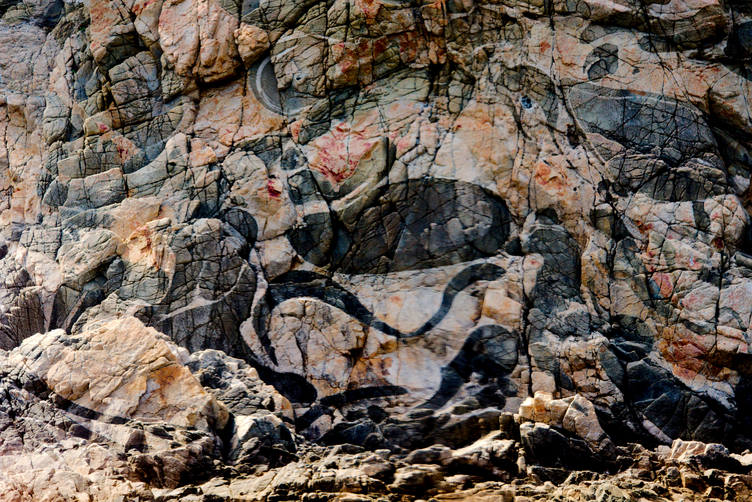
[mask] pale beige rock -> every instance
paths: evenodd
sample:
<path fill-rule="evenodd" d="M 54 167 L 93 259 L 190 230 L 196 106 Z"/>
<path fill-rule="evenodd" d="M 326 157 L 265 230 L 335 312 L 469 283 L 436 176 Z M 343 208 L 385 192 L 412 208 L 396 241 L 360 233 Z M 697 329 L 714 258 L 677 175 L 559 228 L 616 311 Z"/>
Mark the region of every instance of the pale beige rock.
<path fill-rule="evenodd" d="M 135 28 L 141 38 L 149 48 L 160 40 L 159 26 L 159 20 L 163 4 L 163 0 L 137 0 L 132 4 L 131 11 L 137 16 L 133 22 Z"/>
<path fill-rule="evenodd" d="M 400 468 L 395 472 L 393 484 L 389 487 L 398 491 L 419 489 L 422 487 L 431 486 L 443 480 L 444 476 L 442 470 L 439 466 L 428 464 L 418 464 Z"/>
<path fill-rule="evenodd" d="M 520 322 L 522 310 L 522 305 L 509 297 L 507 292 L 503 289 L 493 289 L 489 288 L 486 292 L 484 301 L 482 314 L 492 319 L 502 325 L 510 326 L 516 329 L 522 328 Z"/>
<path fill-rule="evenodd" d="M 242 99 L 244 91 L 244 87 L 242 82 L 235 81 L 227 85 L 209 90 L 201 97 L 195 122 L 193 128 L 198 137 L 205 140 L 214 150 L 219 159 L 223 158 L 233 143 L 233 139 L 240 126 L 242 111 Z"/>
<path fill-rule="evenodd" d="M 168 1 L 163 4 L 159 20 L 160 43 L 168 60 L 173 66 L 178 75 L 194 77 L 204 82 L 214 82 L 234 75 L 241 63 L 233 36 L 234 31 L 239 27 L 238 19 L 226 11 L 213 0 Z"/>
<path fill-rule="evenodd" d="M 506 464 L 507 468 L 517 461 L 518 454 L 514 439 L 500 439 L 500 433 L 497 431 L 489 434 L 469 446 L 454 451 L 451 458 L 453 462 L 465 466 L 471 466 L 475 468 L 485 469 L 489 471 L 494 471 L 498 466 Z"/>
<path fill-rule="evenodd" d="M 102 265 L 114 257 L 121 242 L 114 232 L 102 229 L 88 234 L 76 243 L 68 244 L 62 247 L 59 253 L 62 273 L 61 279 L 63 283 L 81 285 L 89 281 Z"/>
<path fill-rule="evenodd" d="M 145 326 L 134 318 L 128 317 L 107 324 L 101 328 L 79 335 L 84 344 L 79 350 L 62 344 L 55 338 L 65 333 L 58 331 L 32 337 L 10 356 L 13 363 L 24 365 L 27 371 L 44 381 L 54 392 L 78 405 L 109 416 L 148 421 L 158 420 L 184 427 L 195 427 L 203 430 L 222 429 L 229 418 L 226 409 L 201 387 L 187 368 L 183 367 L 158 332 Z M 36 348 L 42 348 L 41 356 L 32 359 L 27 354 Z"/>
<path fill-rule="evenodd" d="M 242 99 L 242 117 L 239 128 L 233 140 L 236 144 L 241 144 L 245 141 L 251 140 L 265 134 L 272 134 L 283 131 L 286 123 L 285 119 L 274 111 L 270 110 L 261 104 L 255 94 L 252 88 L 252 77 L 250 71 L 246 83 L 246 87 Z"/>
<path fill-rule="evenodd" d="M 245 66 L 250 67 L 263 53 L 269 49 L 270 45 L 268 34 L 263 29 L 249 24 L 241 23 L 240 27 L 234 31 L 233 35 L 240 56 Z"/>
<path fill-rule="evenodd" d="M 586 442 L 593 452 L 605 451 L 609 448 L 614 448 L 611 440 L 601 427 L 593 404 L 588 400 L 579 394 L 565 399 L 553 399 L 551 395 L 543 392 L 537 392 L 534 397 L 528 397 L 519 408 L 519 418 L 526 420 L 560 427 L 580 437 Z"/>
<path fill-rule="evenodd" d="M 254 155 L 246 152 L 237 152 L 226 159 L 224 163 L 226 167 L 228 178 L 232 184 L 231 193 L 243 201 L 243 206 L 255 217 L 258 227 L 258 239 L 265 241 L 274 239 L 280 236 L 290 229 L 297 221 L 298 216 L 291 205 L 290 194 L 283 181 L 284 173 L 269 173 L 260 159 Z"/>
<path fill-rule="evenodd" d="M 97 63 L 109 68 L 116 57 L 133 50 L 127 46 L 136 40 L 132 36 L 136 32 L 130 18 L 130 13 L 124 2 L 89 2 L 88 9 L 92 24 L 90 49 Z M 111 54 L 112 50 L 117 50 L 119 54 Z"/>
<path fill-rule="evenodd" d="M 351 382 L 357 381 L 361 375 L 353 366 L 351 359 L 347 357 L 349 352 L 362 350 L 366 335 L 365 331 L 360 325 L 349 323 L 346 314 L 317 302 L 292 300 L 280 305 L 280 316 L 275 319 L 270 328 L 271 333 L 279 333 L 272 341 L 278 353 L 278 367 L 285 372 L 302 372 L 316 387 L 321 395 L 337 394 L 344 391 Z M 307 340 L 301 347 L 299 339 Z"/>

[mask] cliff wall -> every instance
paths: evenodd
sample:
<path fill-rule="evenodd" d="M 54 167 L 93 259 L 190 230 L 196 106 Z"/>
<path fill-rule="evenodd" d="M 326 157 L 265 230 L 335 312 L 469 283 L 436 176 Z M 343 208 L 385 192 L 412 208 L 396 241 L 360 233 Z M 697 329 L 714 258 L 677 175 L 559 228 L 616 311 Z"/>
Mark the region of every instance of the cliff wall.
<path fill-rule="evenodd" d="M 752 447 L 752 337 L 752 243 L 750 232 L 752 153 L 752 8 L 745 0 L 451 0 L 403 2 L 392 0 L 84 0 L 0 0 L 0 349 L 0 465 L 12 500 L 40 499 L 48 477 L 78 471 L 74 492 L 104 500 L 150 486 L 176 488 L 202 473 L 249 474 L 255 464 L 277 469 L 303 459 L 302 449 L 347 444 L 400 456 L 439 443 L 455 453 L 432 452 L 447 465 L 467 465 L 458 451 L 506 423 L 505 437 L 523 456 L 496 452 L 491 479 L 524 473 L 538 445 L 562 445 L 569 457 L 535 459 L 544 467 L 619 471 L 637 450 L 617 450 L 630 442 L 653 448 L 680 440 L 722 444 L 736 454 Z M 373 469 L 356 483 L 396 486 L 401 478 L 372 458 Z M 596 437 L 562 418 L 568 407 L 582 408 Z M 303 491 L 326 492 L 311 479 Z M 426 467 L 421 483 L 439 479 Z"/>

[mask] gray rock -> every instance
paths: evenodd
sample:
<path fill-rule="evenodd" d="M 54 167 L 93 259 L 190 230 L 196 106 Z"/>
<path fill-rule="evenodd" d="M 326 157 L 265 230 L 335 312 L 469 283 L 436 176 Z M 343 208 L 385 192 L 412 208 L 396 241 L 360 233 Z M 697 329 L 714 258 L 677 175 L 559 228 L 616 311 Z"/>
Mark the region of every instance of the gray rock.
<path fill-rule="evenodd" d="M 430 464 L 432 463 L 443 464 L 452 458 L 452 450 L 445 446 L 441 445 L 435 445 L 430 447 L 413 451 L 403 460 L 409 464 Z"/>
<path fill-rule="evenodd" d="M 394 476 L 394 482 L 389 486 L 390 490 L 407 493 L 420 494 L 433 487 L 444 479 L 444 475 L 442 469 L 435 465 L 422 465 L 418 464 L 407 467 L 402 467 L 397 469 Z"/>
<path fill-rule="evenodd" d="M 100 174 L 92 175 L 82 179 L 72 179 L 68 188 L 68 195 L 65 204 L 68 207 L 79 207 L 84 209 L 93 208 L 99 208 L 120 202 L 126 197 L 126 189 L 123 174 L 120 169 L 115 168 Z"/>

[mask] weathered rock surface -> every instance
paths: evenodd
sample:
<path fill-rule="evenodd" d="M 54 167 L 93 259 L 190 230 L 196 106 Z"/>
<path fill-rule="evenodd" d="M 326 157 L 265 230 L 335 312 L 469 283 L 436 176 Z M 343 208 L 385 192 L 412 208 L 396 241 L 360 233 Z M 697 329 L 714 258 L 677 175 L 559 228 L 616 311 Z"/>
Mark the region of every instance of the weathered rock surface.
<path fill-rule="evenodd" d="M 458 492 L 460 498 L 608 500 L 749 497 L 747 449 L 752 449 L 752 252 L 750 179 L 752 175 L 752 10 L 746 1 L 518 0 L 436 2 L 228 0 L 0 0 L 0 350 L 0 496 L 12 500 L 172 500 L 398 499 Z"/>
<path fill-rule="evenodd" d="M 135 318 L 127 318 L 106 324 L 97 330 L 83 332 L 77 336 L 70 336 L 60 329 L 44 335 L 36 335 L 25 340 L 8 358 L 7 366 L 21 368 L 62 399 L 89 410 L 95 415 L 113 416 L 143 421 L 163 421 L 175 426 L 195 428 L 202 430 L 222 429 L 226 424 L 229 412 L 199 384 L 188 369 L 179 363 L 178 357 L 187 358 L 187 351 L 172 347 L 152 328 L 147 328 Z"/>

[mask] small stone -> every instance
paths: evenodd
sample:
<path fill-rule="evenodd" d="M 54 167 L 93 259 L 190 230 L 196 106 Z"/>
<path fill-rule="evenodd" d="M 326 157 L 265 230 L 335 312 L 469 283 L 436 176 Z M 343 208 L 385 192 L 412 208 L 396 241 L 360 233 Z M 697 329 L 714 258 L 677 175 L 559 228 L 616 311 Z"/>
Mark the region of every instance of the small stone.
<path fill-rule="evenodd" d="M 420 492 L 425 493 L 425 490 L 432 488 L 439 482 L 443 480 L 444 477 L 442 469 L 438 466 L 426 464 L 422 465 L 419 464 L 408 467 L 403 467 L 396 470 L 394 477 L 394 481 L 389 487 L 390 490 L 401 492 L 413 493 Z"/>
<path fill-rule="evenodd" d="M 416 450 L 410 453 L 404 460 L 407 464 L 419 464 L 440 463 L 444 463 L 452 458 L 452 450 L 444 445 L 434 445 L 427 448 Z"/>
<path fill-rule="evenodd" d="M 716 486 L 710 486 L 705 490 L 704 495 L 707 499 L 724 499 L 724 491 L 722 487 Z"/>
<path fill-rule="evenodd" d="M 615 485 L 606 483 L 597 487 L 595 495 L 596 497 L 596 502 L 630 502 L 631 498 L 625 491 Z"/>
<path fill-rule="evenodd" d="M 499 494 L 500 497 L 499 502 L 514 502 L 515 499 L 514 490 L 509 488 L 503 488 Z"/>
<path fill-rule="evenodd" d="M 703 492 L 707 486 L 706 482 L 702 478 L 702 477 L 694 473 L 687 471 L 682 471 L 681 473 L 682 483 L 683 487 L 691 490 L 697 492 Z"/>
<path fill-rule="evenodd" d="M 666 481 L 669 486 L 682 486 L 682 478 L 681 473 L 678 468 L 672 466 L 667 468 L 666 475 Z"/>

